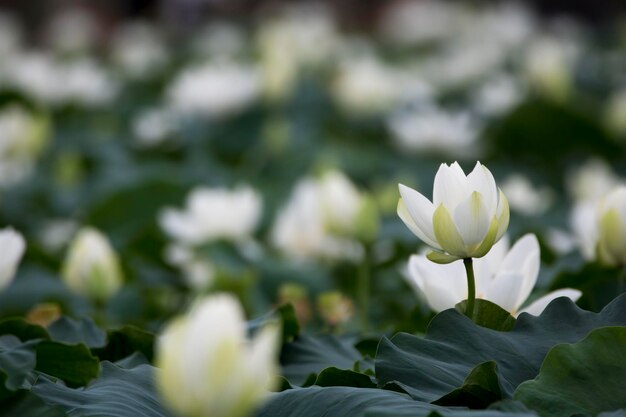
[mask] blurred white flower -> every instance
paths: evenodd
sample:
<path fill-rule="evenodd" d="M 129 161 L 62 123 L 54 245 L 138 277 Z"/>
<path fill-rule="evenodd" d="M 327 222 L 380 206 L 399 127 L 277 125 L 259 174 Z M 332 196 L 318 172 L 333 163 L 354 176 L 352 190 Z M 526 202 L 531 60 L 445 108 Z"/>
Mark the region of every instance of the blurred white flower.
<path fill-rule="evenodd" d="M 598 234 L 597 215 L 596 211 L 598 203 L 597 201 L 582 201 L 577 203 L 572 207 L 570 215 L 570 224 L 580 251 L 584 258 L 589 261 L 596 259 L 596 249 Z"/>
<path fill-rule="evenodd" d="M 22 235 L 11 228 L 7 228 L 0 230 L 0 251 L 2 255 L 0 259 L 0 291 L 9 285 L 13 279 L 26 247 L 26 243 Z"/>
<path fill-rule="evenodd" d="M 58 61 L 49 55 L 42 53 L 30 53 L 22 55 L 17 55 L 4 67 L 7 84 L 17 89 L 36 100 L 44 104 L 57 105 L 76 104 L 88 107 L 98 107 L 109 103 L 117 95 L 118 87 L 116 82 L 104 68 L 95 62 L 87 58 L 63 62 Z"/>
<path fill-rule="evenodd" d="M 69 54 L 85 52 L 93 47 L 99 35 L 99 30 L 98 23 L 92 14 L 85 10 L 79 9 L 68 9 L 51 18 L 48 25 L 46 38 L 54 50 L 63 53 Z"/>
<path fill-rule="evenodd" d="M 37 101 L 47 104 L 57 104 L 61 99 L 61 93 L 62 83 L 58 81 L 62 79 L 60 75 L 56 61 L 48 54 L 37 52 L 30 52 L 15 55 L 9 60 L 0 64 L 3 68 L 4 81 L 7 85 L 16 89 Z"/>
<path fill-rule="evenodd" d="M 598 236 L 598 225 L 597 208 L 601 200 L 621 182 L 610 166 L 605 161 L 598 159 L 591 159 L 580 167 L 568 174 L 568 190 L 574 201 L 570 214 L 570 225 L 582 254 L 585 259 L 589 261 L 596 259 L 596 248 Z"/>
<path fill-rule="evenodd" d="M 405 92 L 398 72 L 373 56 L 364 56 L 345 60 L 340 65 L 332 86 L 332 92 L 340 107 L 349 112 L 367 115 L 388 110 L 399 101 Z"/>
<path fill-rule="evenodd" d="M 520 174 L 512 174 L 503 181 L 501 189 L 507 197 L 511 209 L 527 216 L 537 216 L 546 212 L 551 206 L 554 200 L 554 194 L 549 188 L 545 187 L 538 188 L 533 185 L 528 178 Z"/>
<path fill-rule="evenodd" d="M 480 129 L 479 124 L 468 112 L 450 112 L 432 105 L 427 105 L 404 111 L 400 111 L 393 114 L 388 118 L 387 125 L 393 136 L 394 141 L 403 149 L 415 152 L 429 151 L 434 152 L 441 152 L 453 157 L 466 157 L 476 156 L 479 152 L 476 140 Z"/>
<path fill-rule="evenodd" d="M 112 58 L 125 74 L 134 79 L 138 79 L 150 76 L 161 69 L 167 63 L 168 57 L 168 52 L 162 39 L 158 29 L 145 22 L 133 22 L 120 27 L 116 32 L 112 41 Z"/>
<path fill-rule="evenodd" d="M 246 47 L 246 35 L 241 27 L 226 21 L 216 21 L 210 23 L 206 28 L 198 33 L 193 41 L 193 49 L 196 55 L 203 57 L 210 57 L 214 59 L 233 59 L 241 55 Z"/>
<path fill-rule="evenodd" d="M 0 186 L 10 186 L 26 178 L 32 171 L 38 157 L 45 148 L 49 132 L 49 124 L 47 118 L 42 115 L 36 115 L 17 105 L 12 105 L 0 110 Z"/>
<path fill-rule="evenodd" d="M 599 260 L 605 264 L 617 266 L 626 266 L 626 186 L 620 185 L 613 190 L 605 197 L 600 201 L 596 209 L 597 233 L 597 238 L 596 249 Z"/>
<path fill-rule="evenodd" d="M 488 80 L 475 90 L 472 97 L 473 107 L 479 114 L 485 117 L 492 117 L 501 115 L 506 113 L 522 101 L 526 93 L 525 88 L 520 81 L 511 75 L 499 74 Z"/>
<path fill-rule="evenodd" d="M 178 123 L 177 118 L 173 111 L 167 108 L 149 108 L 139 113 L 133 121 L 132 126 L 133 133 L 136 139 L 136 143 L 142 147 L 151 147 L 162 143 L 171 137 L 177 131 Z"/>
<path fill-rule="evenodd" d="M 194 116 L 223 117 L 239 111 L 250 105 L 258 98 L 261 91 L 261 81 L 259 73 L 256 68 L 241 64 L 227 63 L 211 63 L 188 68 L 179 73 L 168 88 L 166 95 L 169 103 L 173 109 L 185 115 Z"/>
<path fill-rule="evenodd" d="M 82 105 L 88 107 L 99 107 L 108 104 L 115 98 L 119 87 L 117 83 L 109 73 L 100 65 L 93 61 L 86 59 L 66 63 L 60 66 L 60 75 L 64 81 L 61 83 L 63 100 L 67 103 Z"/>
<path fill-rule="evenodd" d="M 209 288 L 214 281 L 216 274 L 215 266 L 207 259 L 197 255 L 192 248 L 179 243 L 171 243 L 166 247 L 164 256 L 167 263 L 174 266 L 178 267 L 182 273 L 185 283 L 192 289 L 197 292 L 201 292 Z"/>
<path fill-rule="evenodd" d="M 219 294 L 199 300 L 187 315 L 171 322 L 158 339 L 156 363 L 160 370 L 157 374 L 157 385 L 166 403 L 177 415 L 189 417 L 205 416 L 218 417 L 240 417 L 249 415 L 268 395 L 274 384 L 273 378 L 278 372 L 279 326 L 267 325 L 250 341 L 246 336 L 247 329 L 242 309 L 238 301 L 231 295 Z"/>
<path fill-rule="evenodd" d="M 594 200 L 579 201 L 572 209 L 570 221 L 580 249 L 584 258 L 589 261 L 597 260 L 608 265 L 626 265 L 626 216 L 626 185 L 617 185 L 602 197 Z"/>
<path fill-rule="evenodd" d="M 555 252 L 560 255 L 565 255 L 573 251 L 577 246 L 577 240 L 575 236 L 567 231 L 555 228 L 548 228 L 545 238 L 548 245 Z"/>
<path fill-rule="evenodd" d="M 75 220 L 69 219 L 53 219 L 47 221 L 41 228 L 39 235 L 39 239 L 43 247 L 52 252 L 57 252 L 67 245 L 79 227 Z"/>
<path fill-rule="evenodd" d="M 335 54 L 339 39 L 334 19 L 329 10 L 317 4 L 295 4 L 285 8 L 262 21 L 256 36 L 256 43 L 260 56 L 260 63 L 263 79 L 264 92 L 270 99 L 279 100 L 287 96 L 293 88 L 302 71 L 318 68 L 328 62 Z"/>
<path fill-rule="evenodd" d="M 460 38 L 450 42 L 424 61 L 420 68 L 421 75 L 434 86 L 444 90 L 452 90 L 464 87 L 488 78 L 501 71 L 507 52 L 501 45 L 494 40 L 487 42 L 476 42 L 470 39 Z"/>
<path fill-rule="evenodd" d="M 118 257 L 106 236 L 96 229 L 89 227 L 85 227 L 79 230 L 70 245 L 61 272 L 65 283 L 72 291 L 90 298 L 98 302 L 104 302 L 119 290 L 124 280 L 121 266 Z"/>
<path fill-rule="evenodd" d="M 189 246 L 193 246 L 221 239 L 236 241 L 245 240 L 250 237 L 257 225 L 261 214 L 262 202 L 260 195 L 253 189 L 249 187 L 239 187 L 231 191 L 223 188 L 216 188 L 198 187 L 191 191 L 187 198 L 186 207 L 182 210 L 171 208 L 164 209 L 159 216 L 159 222 L 162 229 L 172 238 L 178 242 Z"/>
<path fill-rule="evenodd" d="M 363 248 L 353 237 L 357 223 L 357 218 L 363 206 L 363 196 L 344 175 L 336 171 L 326 172 L 320 179 L 304 179 L 297 184 L 287 204 L 280 210 L 273 226 L 271 238 L 273 245 L 282 252 L 297 259 L 324 258 L 358 260 L 362 255 Z"/>
<path fill-rule="evenodd" d="M 427 256 L 431 261 L 439 263 L 448 263 L 459 259 L 480 258 L 486 255 L 495 243 L 499 241 L 506 231 L 509 223 L 509 207 L 507 199 L 503 193 L 496 185 L 493 175 L 485 166 L 477 162 L 472 172 L 466 175 L 456 161 L 452 165 L 441 164 L 434 181 L 432 202 L 417 191 L 399 183 L 400 195 L 397 211 L 400 218 L 413 233 L 433 249 Z"/>
<path fill-rule="evenodd" d="M 517 52 L 516 49 L 524 45 L 532 36 L 536 30 L 535 23 L 535 19 L 531 11 L 521 3 L 505 2 L 494 4 L 472 13 L 464 13 L 464 19 L 460 20 L 459 38 L 470 38 L 474 40 L 479 44 L 482 42 L 495 42 L 502 48 L 506 49 L 511 53 Z"/>
<path fill-rule="evenodd" d="M 564 296 L 576 301 L 581 295 L 580 291 L 572 289 L 563 289 L 552 292 L 540 298 L 524 308 L 520 309 L 533 290 L 538 276 L 540 265 L 540 248 L 536 237 L 529 233 L 516 242 L 510 249 L 507 236 L 497 243 L 487 255 L 474 261 L 477 298 L 491 301 L 516 316 L 524 312 L 534 315 L 539 315 L 551 300 Z M 410 258 L 407 278 L 418 294 L 424 296 L 431 309 L 438 312 L 451 308 L 467 298 L 467 288 L 463 264 L 459 261 L 444 265 L 435 264 L 422 255 L 414 255 Z"/>
<path fill-rule="evenodd" d="M 525 69 L 526 75 L 531 85 L 539 91 L 556 100 L 562 100 L 569 94 L 571 87 L 573 72 L 573 66 L 580 52 L 580 48 L 572 40 L 562 39 L 556 37 L 540 36 L 530 43 L 526 52 L 525 61 Z"/>
<path fill-rule="evenodd" d="M 451 32 L 457 27 L 461 16 L 459 7 L 453 3 L 433 0 L 425 1 L 412 1 L 394 2 L 392 7 L 384 14 L 380 24 L 380 30 L 387 39 L 398 44 L 409 46 L 440 41 L 450 36 Z"/>
<path fill-rule="evenodd" d="M 567 184 L 570 195 L 577 201 L 586 201 L 595 203 L 604 196 L 618 184 L 620 180 L 614 172 L 609 164 L 600 159 L 590 159 L 575 170 L 567 174 Z"/>

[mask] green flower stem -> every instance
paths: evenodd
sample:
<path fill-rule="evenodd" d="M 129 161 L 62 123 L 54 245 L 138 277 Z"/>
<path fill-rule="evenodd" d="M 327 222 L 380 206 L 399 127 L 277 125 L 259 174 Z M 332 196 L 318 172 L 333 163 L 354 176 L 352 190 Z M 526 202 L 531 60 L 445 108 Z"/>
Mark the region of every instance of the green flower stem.
<path fill-rule="evenodd" d="M 370 266 L 368 257 L 370 252 L 366 250 L 362 261 L 358 268 L 357 294 L 357 298 L 359 305 L 359 312 L 362 331 L 365 332 L 369 329 L 369 309 L 370 287 Z"/>
<path fill-rule="evenodd" d="M 463 261 L 465 268 L 467 276 L 468 290 L 468 295 L 466 307 L 466 314 L 469 318 L 473 317 L 475 301 L 476 292 L 475 287 L 475 280 L 473 266 L 473 262 L 472 258 L 464 258 Z"/>

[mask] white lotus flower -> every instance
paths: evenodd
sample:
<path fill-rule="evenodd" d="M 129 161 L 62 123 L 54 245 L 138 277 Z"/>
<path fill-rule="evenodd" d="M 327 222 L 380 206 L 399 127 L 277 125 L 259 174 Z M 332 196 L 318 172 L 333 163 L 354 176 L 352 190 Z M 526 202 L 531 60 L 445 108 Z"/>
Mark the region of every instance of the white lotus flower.
<path fill-rule="evenodd" d="M 448 155 L 457 156 L 466 156 L 475 153 L 478 147 L 476 141 L 480 128 L 478 121 L 468 112 L 447 111 L 434 105 L 427 105 L 414 110 L 393 114 L 388 120 L 388 127 L 391 132 L 396 143 L 402 148 L 413 152 L 436 151 L 444 152 Z"/>
<path fill-rule="evenodd" d="M 526 94 L 525 87 L 518 79 L 511 75 L 505 74 L 498 74 L 489 79 L 475 91 L 472 96 L 473 106 L 480 114 L 486 117 L 496 117 L 506 113 L 521 102 L 524 98 Z"/>
<path fill-rule="evenodd" d="M 327 173 L 319 179 L 305 179 L 298 183 L 289 201 L 279 213 L 273 228 L 271 237 L 273 245 L 283 252 L 295 258 L 306 259 L 318 257 L 332 259 L 359 259 L 362 254 L 362 246 L 351 236 L 354 234 L 358 216 L 364 201 L 361 194 L 351 182 L 340 172 L 332 171 Z"/>
<path fill-rule="evenodd" d="M 576 40 L 572 39 L 562 39 L 554 37 L 544 37 L 539 37 L 533 42 L 529 44 L 525 59 L 525 70 L 529 81 L 531 85 L 541 92 L 556 100 L 562 100 L 568 95 L 571 89 L 573 66 L 575 62 L 580 54 L 580 46 Z"/>
<path fill-rule="evenodd" d="M 531 293 L 536 283 L 540 265 L 540 248 L 536 236 L 528 233 L 519 240 L 509 250 L 509 243 L 506 237 L 493 246 L 492 250 L 484 257 L 474 261 L 477 298 L 491 301 L 516 316 L 523 312 L 538 316 L 552 300 L 564 296 L 576 301 L 581 295 L 580 291 L 572 289 L 561 289 L 543 296 L 524 308 L 520 309 Z M 423 295 L 431 309 L 438 312 L 451 308 L 467 298 L 467 288 L 463 263 L 459 261 L 444 265 L 433 264 L 423 255 L 415 255 L 410 258 L 408 281 L 418 293 Z"/>
<path fill-rule="evenodd" d="M 121 70 L 131 78 L 136 79 L 153 75 L 155 71 L 161 70 L 166 63 L 168 58 L 168 53 L 165 46 L 158 29 L 145 22 L 135 22 L 126 24 L 117 30 L 112 41 L 112 57 Z"/>
<path fill-rule="evenodd" d="M 177 117 L 171 109 L 167 108 L 157 108 L 149 108 L 144 110 L 137 115 L 133 121 L 132 128 L 135 137 L 137 145 L 146 148 L 158 145 L 166 141 L 176 132 L 178 125 Z"/>
<path fill-rule="evenodd" d="M 597 208 L 603 198 L 619 185 L 620 180 L 607 163 L 598 159 L 594 159 L 587 162 L 576 171 L 568 175 L 568 189 L 575 201 L 570 213 L 570 224 L 575 236 L 580 251 L 584 258 L 590 261 L 596 259 L 598 234 L 598 219 Z"/>
<path fill-rule="evenodd" d="M 32 171 L 39 156 L 46 145 L 50 126 L 46 116 L 34 114 L 17 105 L 12 105 L 0 110 L 0 186 L 10 186 L 26 178 Z"/>
<path fill-rule="evenodd" d="M 157 375 L 157 384 L 162 395 L 171 409 L 180 416 L 243 417 L 249 415 L 269 393 L 272 383 L 272 378 L 278 371 L 277 357 L 279 344 L 279 334 L 277 326 L 266 326 L 252 341 L 246 338 L 246 325 L 241 307 L 236 299 L 229 295 L 222 294 L 208 297 L 198 302 L 186 316 L 170 323 L 158 340 L 156 364 L 162 370 Z"/>
<path fill-rule="evenodd" d="M 472 172 L 466 176 L 459 164 L 455 162 L 451 165 L 442 164 L 435 177 L 432 202 L 418 192 L 401 184 L 399 185 L 401 197 L 398 204 L 398 215 L 411 231 L 434 250 L 427 255 L 429 259 L 438 263 L 447 263 L 458 259 L 479 258 L 486 255 L 494 244 L 503 236 L 507 229 L 509 221 L 509 208 L 507 199 L 497 187 L 491 172 L 478 161 Z"/>
<path fill-rule="evenodd" d="M 622 266 L 626 265 L 626 186 L 623 185 L 616 188 L 603 199 L 602 199 L 596 210 L 598 231 L 597 236 L 597 255 L 601 262 L 611 265 Z"/>
<path fill-rule="evenodd" d="M 260 195 L 253 189 L 249 187 L 240 187 L 231 191 L 223 188 L 216 188 L 198 187 L 191 191 L 187 198 L 187 203 L 184 210 L 166 208 L 161 214 L 159 220 L 162 229 L 170 236 L 180 243 L 192 246 L 201 244 L 220 239 L 235 240 L 244 240 L 251 235 L 256 227 L 261 214 L 262 204 Z"/>
<path fill-rule="evenodd" d="M 169 87 L 166 94 L 170 105 L 182 114 L 192 116 L 225 117 L 241 110 L 249 105 L 257 99 L 261 91 L 261 81 L 259 73 L 256 68 L 240 64 L 228 63 L 211 63 L 185 69 L 177 76 Z"/>
<path fill-rule="evenodd" d="M 96 229 L 89 227 L 85 227 L 78 232 L 70 245 L 62 270 L 62 276 L 68 287 L 77 293 L 84 295 L 98 301 L 105 301 L 119 290 L 123 282 L 123 274 L 118 257 L 106 236 Z"/>
<path fill-rule="evenodd" d="M 461 14 L 460 7 L 452 3 L 428 0 L 430 1 L 409 1 L 393 3 L 383 17 L 380 23 L 380 29 L 384 36 L 391 41 L 403 45 L 428 44 L 446 39 L 458 25 Z"/>
<path fill-rule="evenodd" d="M 567 174 L 567 180 L 568 191 L 575 200 L 579 202 L 590 202 L 595 204 L 621 182 L 619 178 L 608 163 L 601 159 L 590 159 L 577 169 Z"/>
<path fill-rule="evenodd" d="M 26 245 L 25 241 L 22 235 L 10 228 L 0 230 L 0 251 L 2 255 L 0 258 L 0 290 L 1 290 L 10 284 L 16 272 L 19 263 L 24 253 Z"/>
<path fill-rule="evenodd" d="M 403 94 L 404 90 L 399 80 L 399 74 L 395 69 L 383 63 L 374 56 L 365 56 L 348 59 L 340 64 L 339 69 L 332 86 L 333 95 L 342 109 L 353 113 L 366 115 L 386 111 L 399 101 Z"/>

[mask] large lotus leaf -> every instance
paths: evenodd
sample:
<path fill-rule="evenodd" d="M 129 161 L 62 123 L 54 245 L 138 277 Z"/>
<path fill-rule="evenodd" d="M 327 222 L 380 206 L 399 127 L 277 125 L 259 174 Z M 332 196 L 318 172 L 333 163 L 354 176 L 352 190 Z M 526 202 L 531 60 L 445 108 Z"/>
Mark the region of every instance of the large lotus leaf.
<path fill-rule="evenodd" d="M 10 334 L 17 337 L 22 341 L 26 341 L 36 339 L 48 340 L 51 337 L 46 329 L 36 324 L 30 323 L 23 318 L 16 317 L 14 318 L 8 318 L 0 321 L 0 335 Z"/>
<path fill-rule="evenodd" d="M 46 403 L 61 408 L 70 417 L 164 417 L 169 416 L 162 405 L 156 393 L 153 380 L 154 368 L 149 365 L 140 365 L 131 369 L 124 369 L 109 362 L 102 362 L 101 376 L 85 389 L 72 389 L 60 384 L 56 384 L 48 379 L 42 378 L 33 386 L 32 391 Z"/>
<path fill-rule="evenodd" d="M 388 408 L 372 408 L 365 413 L 365 417 L 538 417 L 537 413 L 529 412 L 514 412 L 494 410 L 477 410 L 455 409 L 448 409 L 433 411 L 429 413 L 419 408 L 409 404 L 403 404 L 392 409 Z"/>
<path fill-rule="evenodd" d="M 36 364 L 36 357 L 34 347 L 36 341 L 22 342 L 16 337 L 12 335 L 4 335 L 0 337 L 0 400 L 12 395 L 11 393 L 25 386 L 27 379 L 33 370 Z"/>
<path fill-rule="evenodd" d="M 4 401 L 0 402 L 1 415 L 4 417 L 60 417 L 67 417 L 67 414 L 62 411 L 58 407 L 54 407 L 44 403 L 41 399 L 28 390 L 20 390 L 17 394 Z"/>
<path fill-rule="evenodd" d="M 308 382 L 313 383 L 317 374 L 326 368 L 333 367 L 350 370 L 354 368 L 356 362 L 363 359 L 362 354 L 354 347 L 353 338 L 340 338 L 330 335 L 321 335 L 313 336 L 301 335 L 292 342 L 285 344 L 281 354 L 282 374 L 291 384 L 304 385 Z"/>
<path fill-rule="evenodd" d="M 84 343 L 88 348 L 96 348 L 103 347 L 106 343 L 107 336 L 105 331 L 98 327 L 92 319 L 87 317 L 76 320 L 65 316 L 63 316 L 52 323 L 47 329 L 52 340 L 65 343 L 72 344 Z"/>
<path fill-rule="evenodd" d="M 36 370 L 63 380 L 69 387 L 79 387 L 85 385 L 98 376 L 99 370 L 99 361 L 84 344 L 69 345 L 64 343 L 49 341 L 41 341 L 35 347 L 37 357 Z"/>
<path fill-rule="evenodd" d="M 579 343 L 558 345 L 549 352 L 536 379 L 521 384 L 515 393 L 515 399 L 538 411 L 542 417 L 568 417 L 575 414 L 596 415 L 601 412 L 626 408 L 626 396 L 623 391 L 626 384 L 626 327 L 607 327 L 595 330 Z"/>
<path fill-rule="evenodd" d="M 430 404 L 416 401 L 404 394 L 386 390 L 348 387 L 319 387 L 315 386 L 307 388 L 296 388 L 272 395 L 266 405 L 261 408 L 256 417 L 364 417 L 367 411 L 373 408 L 390 410 L 392 416 L 394 411 L 401 410 L 403 406 L 409 407 L 413 412 L 412 417 L 427 416 L 430 412 L 441 408 Z"/>
<path fill-rule="evenodd" d="M 97 348 L 105 345 L 107 337 L 106 332 L 97 326 L 93 320 L 87 317 L 76 320 L 63 315 L 46 328 L 36 324 L 31 323 L 20 317 L 11 318 L 5 319 L 0 321 L 0 335 L 5 334 L 11 334 L 23 341 L 36 339 L 45 340 L 50 340 L 70 344 L 78 344 L 82 343 L 91 348 Z"/>
<path fill-rule="evenodd" d="M 95 351 L 96 355 L 102 360 L 115 361 L 122 359 L 136 352 L 140 352 L 148 361 L 152 361 L 154 354 L 154 347 L 155 335 L 152 333 L 132 325 L 127 325 L 117 329 L 108 332 L 108 341 L 105 347 Z"/>
<path fill-rule="evenodd" d="M 497 367 L 495 362 L 485 362 L 474 368 L 464 382 L 463 386 L 442 397 L 434 402 L 434 404 L 449 406 L 465 406 L 474 409 L 482 409 L 499 400 L 502 399 L 502 392 L 496 371 Z"/>
<path fill-rule="evenodd" d="M 462 386 L 466 378 L 477 365 L 484 362 L 493 361 L 497 364 L 502 392 L 505 397 L 511 397 L 516 387 L 524 381 L 535 378 L 548 351 L 557 344 L 577 342 L 595 328 L 613 325 L 626 325 L 626 295 L 622 295 L 611 303 L 600 314 L 582 310 L 568 299 L 562 298 L 553 301 L 539 317 L 523 314 L 519 316 L 513 329 L 508 332 L 501 332 L 478 326 L 456 310 L 446 310 L 434 318 L 424 338 L 401 333 L 390 339 L 382 338 L 376 359 L 376 376 L 381 384 L 391 383 L 402 388 L 414 398 L 423 401 L 433 401 Z"/>

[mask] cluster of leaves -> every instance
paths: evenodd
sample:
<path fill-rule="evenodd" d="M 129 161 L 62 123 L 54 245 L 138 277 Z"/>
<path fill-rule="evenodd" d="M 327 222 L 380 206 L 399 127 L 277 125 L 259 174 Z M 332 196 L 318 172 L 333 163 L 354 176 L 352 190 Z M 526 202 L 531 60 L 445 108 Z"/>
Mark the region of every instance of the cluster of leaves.
<path fill-rule="evenodd" d="M 472 320 L 461 313 L 462 307 L 445 311 L 434 317 L 423 337 L 400 332 L 389 338 L 301 334 L 292 308 L 288 306 L 250 323 L 250 331 L 254 331 L 267 320 L 279 314 L 284 322 L 280 392 L 274 393 L 256 417 L 386 416 L 437 417 L 519 417 L 626 416 L 626 402 L 621 391 L 626 379 L 626 295 L 621 295 L 598 313 L 585 311 L 566 299 L 554 300 L 540 317 L 523 314 L 516 320 L 494 304 L 479 300 L 477 312 Z M 74 320 L 63 316 L 46 329 L 19 319 L 6 319 L 0 322 L 0 405 L 5 416 L 22 416 L 26 412 L 46 417 L 145 416 L 169 416 L 168 411 L 161 403 L 154 386 L 155 369 L 152 365 L 154 335 L 131 326 L 105 332 L 90 319 Z"/>
<path fill-rule="evenodd" d="M 400 332 L 391 338 L 383 337 L 380 342 L 352 337 L 312 336 L 301 335 L 284 345 L 281 358 L 284 379 L 282 392 L 276 393 L 259 413 L 259 417 L 377 416 L 446 417 L 482 416 L 499 417 L 517 416 L 522 417 L 619 416 L 626 414 L 626 401 L 621 390 L 626 379 L 626 355 L 623 348 L 626 337 L 626 296 L 621 295 L 597 314 L 583 310 L 566 299 L 554 300 L 539 317 L 523 314 L 516 320 L 493 304 L 479 299 L 478 311 L 472 320 L 456 310 L 447 310 L 437 315 L 431 322 L 424 337 Z"/>
<path fill-rule="evenodd" d="M 166 416 L 154 388 L 154 368 L 149 364 L 153 357 L 154 334 L 132 326 L 125 326 L 115 330 L 105 331 L 88 318 L 77 320 L 63 316 L 46 328 L 28 322 L 20 318 L 3 319 L 0 324 L 0 406 L 5 416 L 35 415 L 49 417 L 110 415 L 127 416 Z"/>

